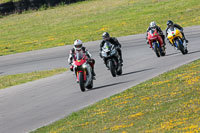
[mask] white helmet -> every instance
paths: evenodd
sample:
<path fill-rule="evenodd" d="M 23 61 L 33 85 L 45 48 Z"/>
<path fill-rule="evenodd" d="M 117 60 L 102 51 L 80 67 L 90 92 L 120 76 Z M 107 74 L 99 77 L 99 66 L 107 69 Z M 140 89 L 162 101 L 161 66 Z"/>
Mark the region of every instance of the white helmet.
<path fill-rule="evenodd" d="M 155 28 L 156 26 L 156 21 L 155 23 L 154 21 L 150 23 L 150 28 Z"/>
<path fill-rule="evenodd" d="M 75 40 L 74 43 L 74 49 L 79 51 L 80 49 L 81 51 L 82 45 L 82 41 L 80 40 Z"/>

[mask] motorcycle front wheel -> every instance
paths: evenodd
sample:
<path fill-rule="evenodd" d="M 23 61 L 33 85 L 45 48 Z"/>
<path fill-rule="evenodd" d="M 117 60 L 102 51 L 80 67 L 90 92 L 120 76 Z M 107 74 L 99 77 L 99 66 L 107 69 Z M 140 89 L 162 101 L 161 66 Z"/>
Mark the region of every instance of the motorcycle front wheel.
<path fill-rule="evenodd" d="M 158 44 L 154 44 L 154 52 L 156 53 L 157 57 L 160 57 L 160 54 L 159 49 L 157 45 Z"/>
<path fill-rule="evenodd" d="M 80 72 L 79 75 L 79 83 L 81 91 L 84 92 L 85 90 L 84 77 L 84 76 L 83 72 Z"/>
<path fill-rule="evenodd" d="M 178 45 L 178 47 L 182 54 L 185 54 L 185 52 L 183 44 L 182 45 L 178 39 L 176 40 L 175 40 Z"/>
<path fill-rule="evenodd" d="M 111 59 L 108 63 L 109 63 L 109 67 L 112 75 L 114 77 L 116 77 L 116 72 L 115 67 Z"/>

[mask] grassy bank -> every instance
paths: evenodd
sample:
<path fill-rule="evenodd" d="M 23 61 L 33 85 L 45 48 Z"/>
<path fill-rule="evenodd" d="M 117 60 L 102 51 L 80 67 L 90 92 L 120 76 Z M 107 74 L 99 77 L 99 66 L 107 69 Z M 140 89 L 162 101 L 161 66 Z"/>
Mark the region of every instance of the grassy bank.
<path fill-rule="evenodd" d="M 160 25 L 162 29 L 165 29 L 167 20 L 170 19 L 183 26 L 200 25 L 200 4 L 198 0 L 125 0 L 89 0 L 87 1 L 64 6 L 56 7 L 52 9 L 37 12 L 31 11 L 28 13 L 11 15 L 0 19 L 0 55 L 4 55 L 33 50 L 65 45 L 66 44 L 72 44 L 74 40 L 78 38 L 84 41 L 83 42 L 101 39 L 101 34 L 105 31 L 110 32 L 112 36 L 122 36 L 146 32 L 146 30 L 150 22 L 154 20 Z"/>
<path fill-rule="evenodd" d="M 64 68 L 58 68 L 60 69 L 49 70 L 43 71 L 39 71 L 28 73 L 19 74 L 13 75 L 0 76 L 0 89 L 2 89 L 12 86 L 17 85 L 28 82 L 36 80 L 47 77 L 55 75 L 66 71 L 68 69 Z"/>
<path fill-rule="evenodd" d="M 44 133 L 48 132 L 53 133 L 61 133 L 65 132 L 74 133 L 82 132 L 80 133 L 99 132 L 118 132 L 122 133 L 145 132 L 196 132 L 200 131 L 200 63 L 200 59 L 189 64 L 176 69 L 158 76 L 154 78 L 129 89 L 119 94 L 112 96 L 84 109 L 74 113 L 67 117 L 48 126 L 39 129 L 33 132 L 36 133 Z"/>

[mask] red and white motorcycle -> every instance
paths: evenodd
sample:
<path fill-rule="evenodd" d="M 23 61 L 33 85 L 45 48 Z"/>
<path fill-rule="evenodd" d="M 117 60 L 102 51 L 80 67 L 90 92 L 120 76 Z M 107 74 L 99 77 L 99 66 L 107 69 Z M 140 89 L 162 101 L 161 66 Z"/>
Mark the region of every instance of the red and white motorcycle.
<path fill-rule="evenodd" d="M 85 92 L 85 88 L 90 89 L 94 88 L 93 87 L 93 84 L 92 69 L 89 63 L 88 64 L 88 59 L 86 55 L 84 53 L 80 52 L 76 53 L 76 54 L 74 58 L 74 60 L 72 64 L 73 65 L 77 80 L 77 83 L 79 83 L 81 91 Z"/>
<path fill-rule="evenodd" d="M 166 52 L 164 47 L 162 38 L 161 37 L 158 33 L 156 29 L 151 29 L 148 33 L 148 40 L 151 47 L 154 51 L 156 53 L 157 57 L 164 56 L 165 56 Z"/>

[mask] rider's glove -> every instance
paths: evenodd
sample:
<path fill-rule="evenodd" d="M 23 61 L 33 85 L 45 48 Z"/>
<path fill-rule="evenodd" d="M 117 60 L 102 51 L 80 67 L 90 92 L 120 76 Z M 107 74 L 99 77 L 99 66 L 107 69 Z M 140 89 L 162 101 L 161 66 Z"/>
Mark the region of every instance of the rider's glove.
<path fill-rule="evenodd" d="M 149 42 L 150 41 L 146 40 L 146 43 L 149 44 Z"/>
<path fill-rule="evenodd" d="M 73 71 L 73 65 L 71 65 L 70 68 L 71 71 Z"/>

